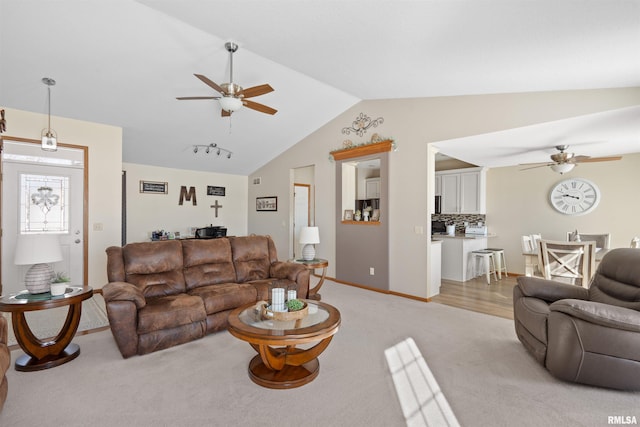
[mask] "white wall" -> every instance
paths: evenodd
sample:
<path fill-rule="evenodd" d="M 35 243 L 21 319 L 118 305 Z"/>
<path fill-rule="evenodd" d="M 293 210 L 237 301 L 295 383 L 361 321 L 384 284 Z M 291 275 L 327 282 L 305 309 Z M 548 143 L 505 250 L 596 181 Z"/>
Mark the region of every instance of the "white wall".
<path fill-rule="evenodd" d="M 640 104 L 640 88 L 595 90 L 405 99 L 364 101 L 351 108 L 254 173 L 249 178 L 249 203 L 257 196 L 278 196 L 280 200 L 289 197 L 289 169 L 315 163 L 316 197 L 316 224 L 320 229 L 321 243 L 317 248 L 318 255 L 329 260 L 328 276 L 335 275 L 335 222 L 340 219 L 335 216 L 335 164 L 329 160 L 329 152 L 341 147 L 345 138 L 357 143 L 366 142 L 374 132 L 383 137 L 391 137 L 397 142 L 398 150 L 390 154 L 390 207 L 389 218 L 390 290 L 423 297 L 427 296 L 427 262 L 430 222 L 428 210 L 434 195 L 433 186 L 427 184 L 434 171 L 432 162 L 427 161 L 427 143 L 479 134 Z M 289 248 L 288 229 L 289 212 L 257 213 L 249 208 L 248 227 L 250 232 L 272 234 L 280 253 Z M 342 128 L 349 125 L 361 111 L 373 119 L 383 117 L 385 122 L 361 137 L 342 134 Z M 253 176 L 262 176 L 262 184 L 258 186 L 251 184 Z M 415 226 L 422 227 L 425 234 L 415 234 Z M 289 206 L 288 200 L 279 206 Z"/>
<path fill-rule="evenodd" d="M 524 259 L 521 254 L 521 236 L 540 232 L 543 238 L 553 240 L 566 240 L 566 232 L 576 230 L 589 234 L 611 233 L 611 247 L 628 247 L 632 237 L 640 235 L 640 223 L 637 216 L 640 211 L 640 196 L 638 192 L 638 184 L 640 180 L 640 154 L 623 155 L 623 160 L 609 162 L 580 164 L 567 174 L 560 175 L 547 168 L 541 168 L 523 171 L 519 167 L 491 168 L 487 174 L 487 223 L 490 232 L 497 234 L 497 238 L 491 240 L 489 245 L 504 248 L 509 271 L 524 274 Z M 554 210 L 549 201 L 549 191 L 562 179 L 578 177 L 590 180 L 600 188 L 601 200 L 596 209 L 588 214 L 580 216 L 563 215 Z"/>
<path fill-rule="evenodd" d="M 187 235 L 189 227 L 203 227 L 211 224 L 227 227 L 227 235 L 247 235 L 247 176 L 183 170 L 128 163 L 122 163 L 127 175 L 127 242 L 148 241 L 152 231 L 161 230 L 176 232 Z M 162 182 L 168 182 L 168 194 L 148 194 L 139 192 L 140 180 Z M 192 201 L 185 201 L 179 206 L 180 190 L 182 186 L 195 187 L 197 204 L 193 206 Z M 207 186 L 225 187 L 225 196 L 207 196 Z M 217 201 L 223 207 L 218 209 L 218 218 L 215 217 L 215 209 L 210 207 Z"/>
<path fill-rule="evenodd" d="M 52 116 L 51 125 L 58 135 L 58 142 L 88 147 L 89 186 L 88 239 L 88 285 L 94 288 L 100 288 L 107 282 L 106 273 L 106 247 L 120 244 L 120 215 L 122 148 L 122 129 L 118 127 Z M 42 129 L 47 127 L 47 115 L 6 108 L 7 130 L 6 137 L 11 136 L 39 140 Z M 102 231 L 94 231 L 94 224 L 103 224 Z M 4 251 L 12 248 L 3 248 Z"/>

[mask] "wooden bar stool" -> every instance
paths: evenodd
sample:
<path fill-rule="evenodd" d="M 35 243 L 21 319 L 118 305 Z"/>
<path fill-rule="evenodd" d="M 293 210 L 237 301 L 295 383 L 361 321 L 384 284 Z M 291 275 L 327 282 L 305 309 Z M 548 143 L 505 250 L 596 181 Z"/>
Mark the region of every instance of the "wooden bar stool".
<path fill-rule="evenodd" d="M 490 284 L 491 280 L 490 279 L 492 273 L 497 282 L 497 275 L 496 266 L 494 258 L 494 252 L 487 250 L 479 250 L 477 251 L 473 251 L 471 252 L 474 258 L 474 264 L 473 262 L 474 272 L 474 276 L 477 276 L 477 262 L 482 260 L 483 273 L 486 276 L 487 284 Z"/>
<path fill-rule="evenodd" d="M 508 277 L 505 254 L 504 253 L 504 249 L 500 248 L 486 248 L 485 250 L 493 252 L 498 278 L 500 281 L 501 279 L 503 271 L 506 278 Z"/>

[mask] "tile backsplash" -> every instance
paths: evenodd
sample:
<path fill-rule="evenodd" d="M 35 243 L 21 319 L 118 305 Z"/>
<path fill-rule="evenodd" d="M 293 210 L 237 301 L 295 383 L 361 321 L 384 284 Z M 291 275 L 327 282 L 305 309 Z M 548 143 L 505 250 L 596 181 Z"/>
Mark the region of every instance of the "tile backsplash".
<path fill-rule="evenodd" d="M 482 214 L 435 214 L 431 215 L 431 221 L 444 221 L 448 225 L 456 224 L 456 233 L 464 233 L 465 229 L 465 221 L 472 225 L 481 222 L 486 226 L 486 215 Z"/>

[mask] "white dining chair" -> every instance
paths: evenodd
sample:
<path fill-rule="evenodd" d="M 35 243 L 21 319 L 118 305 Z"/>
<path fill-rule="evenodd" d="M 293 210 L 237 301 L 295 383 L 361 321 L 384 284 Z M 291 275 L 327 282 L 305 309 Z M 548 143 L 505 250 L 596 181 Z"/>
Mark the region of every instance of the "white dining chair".
<path fill-rule="evenodd" d="M 640 248 L 640 237 L 636 236 L 631 241 L 630 247 L 633 248 Z"/>
<path fill-rule="evenodd" d="M 588 288 L 591 278 L 595 272 L 595 241 L 571 242 L 540 240 L 539 262 L 545 279 L 557 281 L 576 285 Z"/>

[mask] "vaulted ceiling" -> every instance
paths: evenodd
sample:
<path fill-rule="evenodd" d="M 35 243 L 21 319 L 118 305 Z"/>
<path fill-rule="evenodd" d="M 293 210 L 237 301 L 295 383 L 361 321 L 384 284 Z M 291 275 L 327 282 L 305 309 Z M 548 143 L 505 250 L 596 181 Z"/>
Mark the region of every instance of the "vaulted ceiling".
<path fill-rule="evenodd" d="M 52 90 L 51 114 L 123 127 L 123 161 L 128 162 L 244 175 L 249 174 L 361 100 L 640 86 L 640 1 L 582 0 L 450 0 L 397 1 L 381 0 L 267 0 L 257 1 L 235 0 L 205 1 L 191 0 L 0 0 L 0 106 L 46 113 L 46 88 L 41 82 L 42 77 L 52 77 L 58 82 Z M 202 73 L 219 84 L 229 81 L 229 58 L 223 44 L 231 39 L 241 46 L 234 57 L 234 82 L 246 87 L 269 83 L 276 91 L 254 99 L 279 110 L 274 117 L 243 108 L 228 118 L 220 118 L 220 108 L 215 101 L 177 101 L 175 97 L 216 95 L 192 73 Z M 512 149 L 518 156 L 502 163 L 536 161 L 522 154 L 533 149 L 525 141 L 540 142 L 533 128 L 517 136 L 524 144 Z M 193 152 L 193 145 L 214 143 L 233 152 L 231 159 Z M 621 143 L 640 149 L 640 135 L 637 124 L 620 137 Z M 612 124 L 630 118 L 632 123 L 639 123 L 640 111 L 631 110 L 612 116 Z M 606 117 L 602 116 L 602 133 L 607 134 Z M 476 163 L 490 160 L 479 158 L 464 159 Z M 583 135 L 585 141 L 595 141 L 590 135 Z"/>

